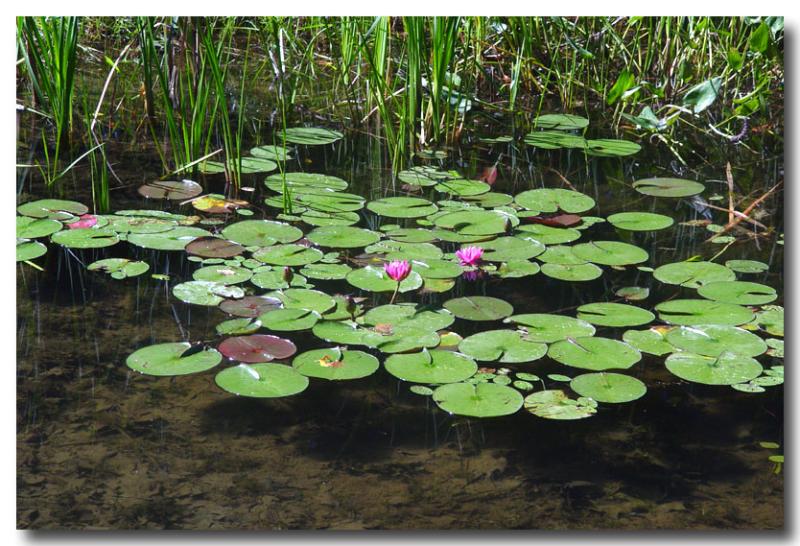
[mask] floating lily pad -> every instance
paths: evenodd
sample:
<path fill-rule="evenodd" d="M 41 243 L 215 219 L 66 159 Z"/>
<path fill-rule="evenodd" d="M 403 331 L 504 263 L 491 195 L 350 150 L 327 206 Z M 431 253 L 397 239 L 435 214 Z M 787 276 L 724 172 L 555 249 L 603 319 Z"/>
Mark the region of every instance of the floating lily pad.
<path fill-rule="evenodd" d="M 56 220 L 47 218 L 37 219 L 25 216 L 16 216 L 16 237 L 20 239 L 32 239 L 49 236 L 62 229 L 62 223 Z"/>
<path fill-rule="evenodd" d="M 498 361 L 502 363 L 523 363 L 538 360 L 547 353 L 547 344 L 531 341 L 518 331 L 514 330 L 489 330 L 466 337 L 459 345 L 459 351 L 477 360 L 484 361 Z"/>
<path fill-rule="evenodd" d="M 608 403 L 625 403 L 639 399 L 646 393 L 647 387 L 643 382 L 635 378 L 623 374 L 602 372 L 585 374 L 574 377 L 570 383 L 570 388 L 581 396 L 591 398 L 597 402 Z"/>
<path fill-rule="evenodd" d="M 322 259 L 323 254 L 320 250 L 298 244 L 284 244 L 271 247 L 264 248 L 252 254 L 253 258 L 267 264 L 283 266 L 301 266 L 316 262 Z"/>
<path fill-rule="evenodd" d="M 358 379 L 372 375 L 379 367 L 378 359 L 371 355 L 358 350 L 349 350 L 336 347 L 309 351 L 303 353 L 294 358 L 292 365 L 298 372 L 305 376 L 336 381 Z"/>
<path fill-rule="evenodd" d="M 292 243 L 302 238 L 303 234 L 301 230 L 288 224 L 266 220 L 244 220 L 227 226 L 221 233 L 223 237 L 247 247 L 252 246 L 265 247 L 273 245 L 277 242 L 283 244 Z"/>
<path fill-rule="evenodd" d="M 649 298 L 649 289 L 644 287 L 630 286 L 628 287 L 623 287 L 615 291 L 615 295 L 623 298 L 629 301 L 640 301 Z"/>
<path fill-rule="evenodd" d="M 439 384 L 456 383 L 465 380 L 474 375 L 478 368 L 477 364 L 467 356 L 453 351 L 437 350 L 430 351 L 424 350 L 422 352 L 406 354 L 396 354 L 389 357 L 384 364 L 388 372 L 401 380 L 427 384 Z"/>
<path fill-rule="evenodd" d="M 759 305 L 771 302 L 777 299 L 777 294 L 774 288 L 762 284 L 749 282 L 737 281 L 717 281 L 704 284 L 698 289 L 698 294 L 703 297 L 716 301 L 744 305 Z"/>
<path fill-rule="evenodd" d="M 483 208 L 492 208 L 510 205 L 513 201 L 513 196 L 504 193 L 492 192 L 485 193 L 477 196 L 467 197 L 464 199 L 470 202 L 468 203 L 473 203 Z"/>
<path fill-rule="evenodd" d="M 502 278 L 519 278 L 536 274 L 540 271 L 540 267 L 537 263 L 524 260 L 509 260 L 509 261 L 500 265 L 497 270 L 497 274 Z"/>
<path fill-rule="evenodd" d="M 596 413 L 597 404 L 594 400 L 583 398 L 577 400 L 571 399 L 561 390 L 544 390 L 528 395 L 524 400 L 525 409 L 536 416 L 547 419 L 560 420 L 575 420 L 590 417 Z"/>
<path fill-rule="evenodd" d="M 286 282 L 286 276 L 282 268 L 270 268 L 270 266 L 260 266 L 250 280 L 255 286 L 266 289 L 273 290 L 285 289 L 290 287 L 301 288 L 311 287 L 303 275 L 297 274 L 292 275 L 291 282 Z"/>
<path fill-rule="evenodd" d="M 627 330 L 623 335 L 623 341 L 641 352 L 659 356 L 671 353 L 676 349 L 671 344 L 667 342 L 664 336 L 659 329 L 652 328 L 647 330 Z"/>
<path fill-rule="evenodd" d="M 559 280 L 581 282 L 590 281 L 599 278 L 602 274 L 602 269 L 592 263 L 576 264 L 544 263 L 541 268 L 541 272 L 547 276 Z"/>
<path fill-rule="evenodd" d="M 339 192 L 328 192 L 302 193 L 296 195 L 297 202 L 304 206 L 317 211 L 332 213 L 350 212 L 359 210 L 363 208 L 365 204 L 365 199 L 361 196 L 349 193 Z"/>
<path fill-rule="evenodd" d="M 429 230 L 420 228 L 397 228 L 385 232 L 387 237 L 397 242 L 418 243 L 431 242 L 435 240 L 433 233 Z"/>
<path fill-rule="evenodd" d="M 576 130 L 584 128 L 589 125 L 589 120 L 584 117 L 572 114 L 543 114 L 534 119 L 534 126 L 539 129 L 566 130 Z"/>
<path fill-rule="evenodd" d="M 353 269 L 345 264 L 314 263 L 304 266 L 299 272 L 307 278 L 323 280 L 340 280 L 345 279 L 347 274 Z"/>
<path fill-rule="evenodd" d="M 574 241 L 581 237 L 580 231 L 572 228 L 561 228 L 553 227 L 541 224 L 524 224 L 517 227 L 517 237 L 530 237 L 546 245 L 557 245 Z"/>
<path fill-rule="evenodd" d="M 202 162 L 198 165 L 198 169 L 200 173 L 207 174 L 219 174 L 225 172 L 225 166 L 222 162 L 214 161 L 207 160 Z"/>
<path fill-rule="evenodd" d="M 754 321 L 754 325 L 768 332 L 769 334 L 784 337 L 784 307 L 773 305 L 765 305 L 757 314 Z"/>
<path fill-rule="evenodd" d="M 377 243 L 370 245 L 365 248 L 365 253 L 376 254 L 385 254 L 386 260 L 419 260 L 440 259 L 443 255 L 442 249 L 432 244 L 426 243 L 407 243 L 388 240 L 384 240 Z"/>
<path fill-rule="evenodd" d="M 103 229 L 87 228 L 83 229 L 65 230 L 54 233 L 51 238 L 53 242 L 69 248 L 83 249 L 102 248 L 111 246 L 119 242 L 119 238 L 113 230 Z"/>
<path fill-rule="evenodd" d="M 286 141 L 296 144 L 311 145 L 326 145 L 337 141 L 343 138 L 343 134 L 338 131 L 330 129 L 314 127 L 294 127 L 287 128 L 284 132 Z M 283 139 L 284 135 L 280 135 L 279 138 Z"/>
<path fill-rule="evenodd" d="M 590 323 L 603 326 L 615 327 L 636 326 L 650 323 L 655 318 L 654 314 L 647 310 L 639 307 L 624 304 L 614 303 L 592 303 L 578 307 L 577 312 L 578 318 Z"/>
<path fill-rule="evenodd" d="M 599 337 L 582 337 L 559 341 L 549 346 L 548 354 L 549 357 L 563 364 L 577 368 L 599 371 L 611 369 L 626 369 L 630 367 L 641 359 L 641 353 L 629 345 L 620 341 Z"/>
<path fill-rule="evenodd" d="M 662 283 L 683 286 L 689 288 L 698 288 L 705 284 L 717 281 L 731 281 L 735 280 L 735 273 L 726 267 L 717 263 L 704 261 L 693 262 L 683 261 L 664 265 L 657 268 L 653 271 L 653 276 Z"/>
<path fill-rule="evenodd" d="M 464 383 L 451 383 L 439 387 L 434 391 L 433 399 L 441 409 L 452 414 L 482 418 L 509 415 L 515 413 L 522 407 L 523 397 L 519 392 L 510 387 L 491 383 L 482 383 L 475 385 Z"/>
<path fill-rule="evenodd" d="M 228 298 L 238 299 L 244 297 L 244 292 L 241 288 L 233 286 L 228 286 L 222 283 L 208 281 L 196 280 L 182 283 L 175 285 L 173 289 L 173 295 L 177 298 L 184 302 L 197 305 L 214 306 L 218 305 Z"/>
<path fill-rule="evenodd" d="M 243 318 L 230 319 L 222 322 L 215 327 L 217 334 L 222 335 L 240 335 L 256 333 L 261 327 L 261 322 L 258 320 L 253 320 L 250 318 L 243 317 Z"/>
<path fill-rule="evenodd" d="M 334 308 L 336 304 L 334 299 L 326 293 L 320 291 L 300 288 L 292 288 L 278 291 L 267 293 L 266 297 L 274 298 L 280 300 L 285 308 L 298 309 L 314 310 L 321 314 Z"/>
<path fill-rule="evenodd" d="M 146 262 L 138 261 L 133 261 L 121 258 L 112 258 L 95 261 L 86 268 L 91 271 L 103 271 L 109 274 L 113 278 L 119 280 L 140 275 L 148 271 L 150 267 Z"/>
<path fill-rule="evenodd" d="M 649 178 L 634 182 L 633 187 L 636 191 L 645 195 L 657 197 L 688 197 L 700 194 L 704 191 L 705 187 L 702 183 L 690 180 L 671 178 Z"/>
<path fill-rule="evenodd" d="M 674 221 L 671 217 L 659 214 L 644 212 L 624 212 L 611 215 L 607 217 L 607 221 L 617 228 L 629 231 L 654 231 L 666 229 L 673 225 Z"/>
<path fill-rule="evenodd" d="M 363 268 L 355 269 L 349 273 L 346 278 L 347 282 L 357 288 L 371 292 L 392 292 L 397 288 L 398 283 L 390 278 L 386 273 L 382 267 L 367 266 Z M 411 271 L 409 275 L 400 283 L 399 292 L 403 293 L 420 288 L 423 282 L 422 277 L 416 271 Z"/>
<path fill-rule="evenodd" d="M 398 173 L 398 179 L 407 184 L 414 186 L 435 186 L 439 181 L 451 178 L 458 178 L 458 176 L 453 176 L 449 173 L 440 170 L 430 166 L 416 166 Z"/>
<path fill-rule="evenodd" d="M 159 250 L 176 251 L 184 250 L 187 244 L 201 237 L 208 237 L 212 234 L 202 228 L 190 227 L 182 227 L 180 226 L 165 232 L 151 233 L 132 233 L 128 236 L 127 241 L 132 244 L 145 248 Z"/>
<path fill-rule="evenodd" d="M 675 375 L 688 381 L 710 385 L 731 385 L 749 381 L 759 376 L 762 371 L 762 366 L 752 358 L 727 352 L 715 357 L 704 356 L 687 352 L 676 352 L 667 358 L 665 364 L 668 370 Z"/>
<path fill-rule="evenodd" d="M 542 254 L 545 250 L 545 245 L 538 241 L 532 238 L 504 237 L 500 237 L 491 241 L 475 244 L 485 250 L 481 258 L 482 260 L 500 262 L 512 260 L 526 260 Z"/>
<path fill-rule="evenodd" d="M 434 188 L 436 191 L 453 195 L 464 197 L 480 195 L 489 192 L 491 188 L 490 184 L 476 180 L 462 179 L 458 178 L 456 179 L 447 179 L 438 181 Z"/>
<path fill-rule="evenodd" d="M 380 239 L 380 235 L 376 232 L 365 229 L 348 226 L 324 226 L 316 228 L 307 235 L 308 240 L 315 244 L 323 247 L 338 248 L 351 248 L 364 247 L 372 244 L 376 242 Z"/>
<path fill-rule="evenodd" d="M 151 345 L 137 350 L 126 358 L 126 365 L 132 369 L 143 374 L 158 376 L 172 376 L 183 375 L 201 372 L 212 368 L 219 364 L 223 357 L 216 349 L 206 348 L 186 356 L 182 356 L 193 347 L 189 342 L 177 342 Z"/>
<path fill-rule="evenodd" d="M 181 201 L 191 199 L 201 194 L 203 190 L 202 186 L 196 182 L 189 180 L 183 180 L 179 181 L 156 181 L 145 184 L 138 188 L 138 193 L 146 198 L 176 200 Z"/>
<path fill-rule="evenodd" d="M 751 260 L 729 260 L 724 263 L 726 267 L 736 272 L 743 273 L 751 273 L 756 274 L 765 272 L 769 270 L 768 264 L 759 261 Z"/>
<path fill-rule="evenodd" d="M 574 245 L 572 249 L 574 254 L 585 261 L 603 265 L 616 266 L 630 265 L 645 262 L 649 257 L 648 252 L 641 248 L 630 244 L 614 241 L 591 241 L 593 242 Z"/>
<path fill-rule="evenodd" d="M 418 272 L 426 281 L 429 279 L 453 279 L 461 275 L 463 271 L 462 267 L 458 264 L 451 261 L 435 259 L 427 259 L 423 260 L 412 260 L 411 263 L 413 270 Z"/>
<path fill-rule="evenodd" d="M 594 335 L 595 329 L 589 322 L 571 317 L 551 314 L 521 314 L 512 316 L 504 321 L 520 326 L 527 340 L 543 343 L 551 343 L 568 338 L 589 337 Z"/>
<path fill-rule="evenodd" d="M 470 296 L 451 299 L 444 303 L 444 307 L 459 318 L 472 321 L 492 321 L 501 319 L 510 316 L 513 312 L 513 306 L 507 302 L 497 298 L 482 296 Z"/>
<path fill-rule="evenodd" d="M 102 221 L 108 221 L 106 227 L 120 234 L 135 233 L 158 233 L 172 230 L 177 226 L 179 221 L 186 223 L 190 221 L 188 217 L 182 220 L 175 220 L 164 218 L 145 217 L 133 216 L 118 215 L 104 215 L 98 216 L 98 224 Z"/>
<path fill-rule="evenodd" d="M 268 363 L 252 364 L 243 364 L 223 370 L 216 375 L 215 382 L 222 389 L 233 394 L 249 397 L 264 398 L 273 398 L 290 396 L 302 392 L 308 387 L 309 381 L 307 377 L 299 373 L 290 366 Z"/>
<path fill-rule="evenodd" d="M 506 232 L 513 224 L 511 219 L 506 215 L 495 211 L 475 210 L 464 210 L 445 214 L 436 218 L 433 223 L 439 228 L 451 229 L 462 235 L 472 235 L 481 236 L 494 235 Z"/>
<path fill-rule="evenodd" d="M 274 309 L 279 309 L 282 305 L 281 301 L 275 298 L 260 296 L 246 296 L 239 299 L 232 299 L 224 301 L 219 305 L 220 309 L 229 314 L 241 317 L 255 318 L 262 314 Z"/>
<path fill-rule="evenodd" d="M 193 274 L 193 279 L 201 281 L 210 281 L 228 285 L 236 284 L 244 282 L 251 278 L 252 272 L 246 268 L 221 264 L 222 265 L 212 265 L 198 269 Z"/>
<path fill-rule="evenodd" d="M 316 323 L 312 331 L 315 336 L 323 340 L 334 343 L 345 345 L 363 345 L 374 347 L 381 339 L 381 335 L 368 328 L 361 326 L 350 320 L 323 320 Z"/>
<path fill-rule="evenodd" d="M 591 155 L 605 157 L 622 157 L 632 155 L 637 153 L 642 149 L 638 143 L 621 139 L 594 139 L 586 141 L 586 154 Z"/>
<path fill-rule="evenodd" d="M 761 338 L 743 329 L 727 325 L 711 325 L 684 326 L 670 330 L 665 336 L 667 341 L 676 348 L 689 352 L 707 356 L 719 356 L 726 351 L 746 356 L 757 356 L 767 351 L 767 345 Z"/>
<path fill-rule="evenodd" d="M 226 239 L 215 237 L 200 237 L 192 241 L 185 246 L 185 249 L 188 254 L 205 258 L 230 258 L 240 255 L 246 250 L 242 245 Z"/>
<path fill-rule="evenodd" d="M 271 335 L 259 334 L 230 337 L 219 344 L 219 352 L 229 359 L 247 363 L 268 362 L 277 359 L 285 359 L 296 353 L 296 346 L 290 340 Z"/>
<path fill-rule="evenodd" d="M 527 134 L 524 139 L 525 144 L 546 150 L 568 148 L 585 149 L 587 144 L 585 139 L 581 136 L 571 134 L 559 131 L 549 130 L 535 131 Z"/>
<path fill-rule="evenodd" d="M 43 199 L 23 204 L 17 207 L 17 211 L 20 215 L 36 218 L 47 218 L 55 220 L 66 220 L 70 219 L 74 216 L 79 216 L 88 213 L 88 207 L 81 203 L 73 201 L 54 199 Z"/>
<path fill-rule="evenodd" d="M 25 240 L 17 240 L 16 247 L 16 261 L 30 261 L 47 253 L 47 247 L 43 244 L 38 242 Z"/>
<path fill-rule="evenodd" d="M 271 145 L 264 145 L 256 147 L 250 149 L 250 153 L 252 156 L 264 158 L 276 161 L 285 161 L 293 159 L 293 157 L 287 149 L 281 146 Z"/>
<path fill-rule="evenodd" d="M 338 177 L 317 173 L 292 172 L 290 173 L 285 173 L 285 182 L 292 194 L 342 191 L 348 188 L 348 182 Z M 266 188 L 282 193 L 284 181 L 284 175 L 280 174 L 276 174 L 269 176 L 265 181 Z"/>
<path fill-rule="evenodd" d="M 368 203 L 367 208 L 373 212 L 381 216 L 393 218 L 418 218 L 427 216 L 438 211 L 438 207 L 426 199 L 411 197 L 388 197 Z"/>
<path fill-rule="evenodd" d="M 428 332 L 442 330 L 453 324 L 455 318 L 449 311 L 442 309 L 418 309 L 416 304 L 409 303 L 378 306 L 368 311 L 361 319 L 365 325 L 376 326 L 390 326 L 394 328 L 403 327 L 414 328 Z"/>
<path fill-rule="evenodd" d="M 579 213 L 584 212 L 594 207 L 595 203 L 594 199 L 586 195 L 576 191 L 563 189 L 535 189 L 526 191 L 516 195 L 514 200 L 518 205 L 527 209 L 541 213 L 554 213 L 560 210 L 569 213 Z"/>
<path fill-rule="evenodd" d="M 311 329 L 321 318 L 321 314 L 314 310 L 298 308 L 288 308 L 284 309 L 276 309 L 260 315 L 259 320 L 263 327 L 273 331 L 298 331 Z"/>
<path fill-rule="evenodd" d="M 243 174 L 251 174 L 269 172 L 276 170 L 279 165 L 270 159 L 263 157 L 241 157 L 239 164 L 239 172 Z M 229 169 L 234 170 L 236 163 L 236 159 L 233 158 L 228 161 Z"/>
<path fill-rule="evenodd" d="M 753 317 L 753 312 L 745 307 L 733 304 L 697 299 L 679 299 L 660 303 L 655 307 L 660 319 L 671 324 L 684 325 L 717 324 L 737 326 L 749 322 Z"/>
<path fill-rule="evenodd" d="M 350 226 L 359 222 L 360 218 L 359 213 L 346 211 L 342 212 L 324 212 L 310 209 L 303 212 L 300 217 L 305 223 L 315 226 Z"/>

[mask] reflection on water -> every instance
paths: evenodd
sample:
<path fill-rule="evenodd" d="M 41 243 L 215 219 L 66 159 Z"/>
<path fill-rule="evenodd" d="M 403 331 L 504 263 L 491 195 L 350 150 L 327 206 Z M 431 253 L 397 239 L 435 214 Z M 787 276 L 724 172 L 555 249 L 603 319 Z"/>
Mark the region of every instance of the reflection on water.
<path fill-rule="evenodd" d="M 135 375 L 123 363 L 129 353 L 153 342 L 214 339 L 214 326 L 225 318 L 221 310 L 185 305 L 170 295 L 171 286 L 191 276 L 194 267 L 179 254 L 136 250 L 155 272 L 172 275 L 170 284 L 145 276 L 120 282 L 80 267 L 97 259 L 91 251 L 73 254 L 52 246 L 44 273 L 18 268 L 18 526 L 24 528 L 126 529 L 131 528 L 236 529 L 512 528 L 575 529 L 614 528 L 778 528 L 783 526 L 783 475 L 775 475 L 759 440 L 782 441 L 782 387 L 756 395 L 680 382 L 663 368 L 663 359 L 648 358 L 631 370 L 649 386 L 647 396 L 632 404 L 602 406 L 595 418 L 574 422 L 545 421 L 523 411 L 511 417 L 479 421 L 449 416 L 384 372 L 342 385 L 313 380 L 309 389 L 298 396 L 270 401 L 238 398 L 221 391 L 213 382 L 214 372 L 170 379 Z M 451 153 L 446 165 L 476 178 L 503 153 L 496 191 L 515 193 L 535 186 L 562 187 L 563 179 L 598 200 L 597 215 L 645 208 L 688 221 L 704 213 L 684 201 L 648 199 L 626 188 L 633 179 L 674 173 L 669 157 L 640 155 L 631 160 L 585 160 L 566 152 L 534 157 L 526 149 L 516 153 L 505 145 L 468 147 Z M 391 177 L 369 138 L 356 138 L 325 149 L 300 150 L 293 168 L 336 175 L 351 181 L 351 189 L 372 199 L 392 193 Z M 493 294 L 513 302 L 516 312 L 569 312 L 582 303 L 604 300 L 616 287 L 602 279 L 576 286 L 537 276 L 501 284 L 480 282 L 467 290 Z M 660 263 L 720 250 L 703 244 L 705 229 L 680 226 L 666 232 L 630 235 Z M 114 208 L 147 206 L 135 194 L 136 185 L 160 174 L 151 154 L 125 153 L 117 170 L 132 185 L 114 195 Z M 753 258 L 771 262 L 771 272 L 752 280 L 782 287 L 782 254 L 771 238 L 731 247 L 725 258 Z M 774 184 L 779 158 L 753 162 L 749 156 L 733 159 L 734 168 L 752 189 Z M 634 269 L 623 280 L 632 285 L 649 286 L 660 301 L 673 293 Z M 724 162 L 710 161 L 695 176 L 724 188 Z M 300 352 L 323 345 L 312 336 L 293 335 Z M 263 203 L 261 176 L 255 174 L 250 184 L 258 190 L 244 198 Z M 529 365 L 537 374 L 557 371 L 555 364 L 542 361 Z M 222 190 L 219 177 L 200 180 L 208 190 Z M 777 209 L 766 224 L 781 226 L 783 212 Z M 332 292 L 349 292 L 346 284 L 326 283 Z M 458 331 L 467 336 L 471 326 L 458 323 Z"/>

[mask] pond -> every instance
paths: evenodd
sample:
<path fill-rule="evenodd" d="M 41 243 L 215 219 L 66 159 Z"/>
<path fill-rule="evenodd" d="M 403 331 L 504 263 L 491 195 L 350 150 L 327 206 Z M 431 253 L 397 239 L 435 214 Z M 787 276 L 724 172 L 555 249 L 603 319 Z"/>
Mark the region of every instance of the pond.
<path fill-rule="evenodd" d="M 285 132 L 264 129 L 244 142 L 239 187 L 226 182 L 225 164 L 208 158 L 191 177 L 165 177 L 156 146 L 111 138 L 105 151 L 123 185 L 112 186 L 109 213 L 93 211 L 91 187 L 66 179 L 54 194 L 34 171 L 23 184 L 17 208 L 17 526 L 30 529 L 776 529 L 783 527 L 783 412 L 783 275 L 782 144 L 760 154 L 688 129 L 678 137 L 701 160 L 683 164 L 659 142 L 614 132 L 603 108 L 564 116 L 560 102 L 547 100 L 538 117 L 490 116 L 476 120 L 459 143 L 418 150 L 402 169 L 393 168 L 385 142 L 371 133 L 308 118 Z M 743 214 L 757 198 L 763 205 Z"/>

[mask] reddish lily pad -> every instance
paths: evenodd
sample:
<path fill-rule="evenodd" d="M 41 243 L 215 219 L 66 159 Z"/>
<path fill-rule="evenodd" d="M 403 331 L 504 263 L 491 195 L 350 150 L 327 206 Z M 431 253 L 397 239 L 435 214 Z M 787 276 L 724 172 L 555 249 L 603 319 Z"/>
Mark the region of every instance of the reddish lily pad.
<path fill-rule="evenodd" d="M 243 246 L 232 241 L 216 237 L 201 237 L 192 241 L 186 245 L 185 250 L 191 255 L 199 256 L 205 258 L 231 258 L 242 254 L 246 250 Z"/>
<path fill-rule="evenodd" d="M 290 340 L 271 335 L 259 334 L 231 337 L 223 341 L 219 346 L 218 351 L 229 359 L 247 363 L 269 362 L 276 359 L 284 359 L 293 355 L 297 350 L 296 346 Z"/>
<path fill-rule="evenodd" d="M 229 314 L 242 317 L 255 318 L 264 313 L 282 307 L 281 301 L 275 298 L 262 296 L 247 296 L 240 299 L 222 301 L 219 306 L 221 310 Z"/>

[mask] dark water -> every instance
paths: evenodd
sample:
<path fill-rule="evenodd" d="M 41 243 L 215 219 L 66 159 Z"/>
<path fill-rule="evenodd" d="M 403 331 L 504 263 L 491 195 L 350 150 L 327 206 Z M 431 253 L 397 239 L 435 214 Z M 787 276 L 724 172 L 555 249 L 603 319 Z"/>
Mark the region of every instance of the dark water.
<path fill-rule="evenodd" d="M 126 247 L 151 264 L 151 273 L 171 273 L 170 285 L 146 276 L 119 282 L 80 267 L 109 253 L 87 251 L 71 254 L 51 245 L 43 273 L 17 266 L 17 393 L 18 527 L 40 529 L 419 529 L 508 528 L 569 529 L 774 529 L 783 527 L 783 474 L 776 475 L 759 441 L 783 441 L 783 387 L 758 395 L 682 382 L 665 370 L 662 358 L 646 358 L 630 370 L 650 388 L 643 398 L 631 404 L 601 406 L 597 415 L 582 421 L 547 421 L 523 412 L 504 418 L 477 420 L 450 417 L 382 371 L 364 380 L 334 384 L 313 380 L 309 389 L 298 396 L 275 400 L 241 399 L 217 389 L 212 372 L 170 379 L 136 375 L 123 364 L 130 352 L 151 343 L 214 338 L 214 325 L 227 318 L 220 310 L 187 305 L 170 295 L 172 285 L 190 278 L 195 266 L 181 253 L 159 253 Z M 724 163 L 728 159 L 744 192 L 759 195 L 781 176 L 782 155 L 760 155 L 709 142 L 695 153 L 705 156 L 686 171 L 662 148 L 647 144 L 634 158 L 584 160 L 582 156 L 476 144 L 451 151 L 445 165 L 474 178 L 503 152 L 496 191 L 515 193 L 534 187 L 564 187 L 556 169 L 577 189 L 596 198 L 598 217 L 625 210 L 654 210 L 688 221 L 697 215 L 684 201 L 647 199 L 628 187 L 637 178 L 675 174 L 707 181 L 707 196 L 726 192 Z M 628 285 L 650 286 L 653 304 L 679 292 L 637 271 L 610 274 L 590 283 L 568 284 L 537 275 L 518 280 L 475 284 L 466 291 L 496 295 L 513 303 L 517 312 L 570 312 L 581 303 L 613 299 L 613 289 Z M 345 141 L 323 148 L 300 150 L 290 169 L 339 175 L 370 199 L 392 194 L 391 179 L 378 142 L 366 135 L 349 135 Z M 112 208 L 151 208 L 134 190 L 162 173 L 152 150 L 120 143 L 113 153 L 116 169 L 128 186 L 112 191 Z M 633 242 L 649 250 L 654 266 L 694 255 L 713 256 L 723 246 L 703 243 L 709 234 L 704 228 L 678 226 L 655 235 L 633 235 Z M 772 236 L 731 246 L 723 257 L 769 260 L 772 272 L 753 279 L 782 289 L 782 249 Z M 781 199 L 771 201 L 764 223 L 782 231 Z M 243 197 L 262 203 L 262 175 L 250 175 L 244 182 L 258 190 Z M 67 182 L 65 198 L 92 202 L 84 187 Z M 300 352 L 323 345 L 311 336 L 290 335 Z M 525 366 L 539 375 L 558 369 L 545 359 Z M 223 190 L 221 177 L 199 178 L 207 190 Z M 343 293 L 347 286 L 318 280 L 317 288 Z M 601 226 L 592 237 L 619 237 Z M 467 336 L 471 326 L 457 322 L 454 329 Z M 23 192 L 43 195 L 36 181 Z M 127 255 L 124 243 L 109 254 Z M 424 301 L 441 301 L 437 295 L 422 295 Z M 271 208 L 254 217 L 275 215 Z"/>

